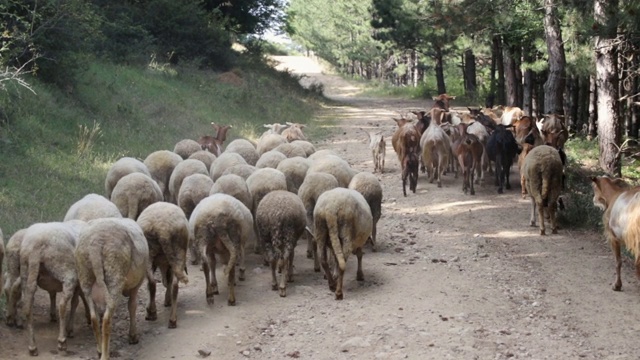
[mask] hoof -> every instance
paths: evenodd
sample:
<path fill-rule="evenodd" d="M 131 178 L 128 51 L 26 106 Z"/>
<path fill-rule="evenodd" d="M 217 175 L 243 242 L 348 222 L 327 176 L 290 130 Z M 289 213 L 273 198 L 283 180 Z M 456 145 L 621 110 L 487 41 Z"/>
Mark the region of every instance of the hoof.
<path fill-rule="evenodd" d="M 309 259 L 312 259 L 313 257 L 313 253 L 311 251 L 307 251 L 306 253 L 306 257 Z"/>
<path fill-rule="evenodd" d="M 57 316 L 52 314 L 50 316 L 50 322 L 55 323 L 58 321 Z"/>
<path fill-rule="evenodd" d="M 439 188 L 443 187 L 442 186 L 442 185 L 439 181 L 437 184 L 438 189 Z"/>
<path fill-rule="evenodd" d="M 280 288 L 279 295 L 281 297 L 286 297 L 286 288 Z"/>
<path fill-rule="evenodd" d="M 130 335 L 129 338 L 129 344 L 138 344 L 139 342 L 139 337 L 136 333 L 136 335 Z"/>
<path fill-rule="evenodd" d="M 364 277 L 363 273 L 358 273 L 356 279 L 358 281 L 364 281 Z"/>
<path fill-rule="evenodd" d="M 207 296 L 206 299 L 208 305 L 213 305 L 214 303 L 214 297 L 212 296 Z"/>
<path fill-rule="evenodd" d="M 57 349 L 60 351 L 65 351 L 66 353 L 67 347 L 67 343 L 66 339 L 62 341 L 58 341 Z"/>
<path fill-rule="evenodd" d="M 154 311 L 154 312 L 147 311 L 147 316 L 146 314 L 145 320 L 149 321 L 153 321 L 157 320 L 157 312 Z"/>
<path fill-rule="evenodd" d="M 552 234 L 558 234 L 558 230 L 556 229 L 552 229 Z"/>
<path fill-rule="evenodd" d="M 314 267 L 314 272 L 320 272 L 321 269 L 318 267 L 319 268 Z"/>
<path fill-rule="evenodd" d="M 540 235 L 544 235 L 542 236 L 546 235 L 545 230 L 540 230 Z"/>
<path fill-rule="evenodd" d="M 475 195 L 475 191 L 471 191 L 470 194 L 471 195 Z"/>
<path fill-rule="evenodd" d="M 163 305 L 165 307 L 169 307 L 171 306 L 171 302 L 170 301 L 168 302 L 164 302 Z"/>
<path fill-rule="evenodd" d="M 16 327 L 16 323 L 15 319 L 13 319 L 7 318 L 5 322 L 8 327 Z"/>
<path fill-rule="evenodd" d="M 497 194 L 503 194 L 503 189 L 499 188 L 497 192 L 499 193 Z"/>
<path fill-rule="evenodd" d="M 228 302 L 228 306 L 235 306 L 236 304 L 236 300 L 234 299 L 229 299 Z"/>
<path fill-rule="evenodd" d="M 329 286 L 329 290 L 333 292 L 337 291 L 336 290 L 336 286 L 335 284 L 333 285 L 330 284 Z"/>
<path fill-rule="evenodd" d="M 273 291 L 277 291 L 278 289 L 278 285 L 276 284 L 272 284 L 272 287 L 271 287 Z"/>
<path fill-rule="evenodd" d="M 29 348 L 29 354 L 32 356 L 38 356 L 38 351 L 37 347 L 31 348 L 30 346 Z"/>
<path fill-rule="evenodd" d="M 213 294 L 214 295 L 219 295 L 219 291 L 217 287 L 218 286 L 214 287 Z"/>
<path fill-rule="evenodd" d="M 71 329 L 70 329 L 66 331 L 67 338 L 74 338 L 74 331 Z"/>
<path fill-rule="evenodd" d="M 168 327 L 169 329 L 173 329 L 177 328 L 177 321 L 173 320 L 169 320 Z"/>
<path fill-rule="evenodd" d="M 343 300 L 343 295 L 341 292 L 340 294 L 336 294 L 335 296 L 335 300 Z"/>

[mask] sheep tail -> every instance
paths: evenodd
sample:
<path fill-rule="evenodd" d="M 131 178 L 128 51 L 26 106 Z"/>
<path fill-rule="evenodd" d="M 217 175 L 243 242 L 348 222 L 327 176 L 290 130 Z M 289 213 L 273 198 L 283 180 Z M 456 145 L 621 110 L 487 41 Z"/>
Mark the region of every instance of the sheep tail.
<path fill-rule="evenodd" d="M 329 227 L 329 234 L 331 243 L 331 247 L 332 247 L 336 257 L 339 267 L 341 271 L 345 271 L 346 267 L 346 263 L 340 239 L 338 233 L 338 228 L 339 224 L 335 217 Z"/>
<path fill-rule="evenodd" d="M 542 203 L 543 207 L 547 207 L 548 206 L 548 202 L 550 187 L 550 180 L 548 176 L 542 176 L 541 193 Z"/>
<path fill-rule="evenodd" d="M 182 259 L 183 261 L 180 260 L 176 254 L 177 249 L 174 249 L 170 242 L 160 241 L 160 245 L 162 250 L 166 255 L 174 276 L 181 282 L 188 285 L 188 278 L 185 274 L 186 270 L 186 259 Z M 189 236 L 188 231 L 186 234 L 182 234 L 182 236 Z"/>
<path fill-rule="evenodd" d="M 103 313 L 107 304 L 108 289 L 105 280 L 105 276 L 102 251 L 96 251 L 99 249 L 92 249 L 89 253 L 89 258 L 93 274 L 95 278 L 95 282 L 91 291 L 92 300 L 97 307 L 99 313 Z"/>
<path fill-rule="evenodd" d="M 229 278 L 228 277 L 231 269 L 235 267 L 238 255 L 235 247 L 232 240 L 227 232 L 221 232 L 219 235 L 221 241 L 225 246 L 229 252 L 229 257 L 228 264 L 226 264 L 224 271 L 225 277 Z"/>

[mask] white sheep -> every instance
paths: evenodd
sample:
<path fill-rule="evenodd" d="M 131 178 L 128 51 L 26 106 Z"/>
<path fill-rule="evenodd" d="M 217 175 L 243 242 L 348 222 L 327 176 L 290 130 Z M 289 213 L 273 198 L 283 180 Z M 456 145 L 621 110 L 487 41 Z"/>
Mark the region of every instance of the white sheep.
<path fill-rule="evenodd" d="M 169 183 L 171 174 L 175 168 L 183 159 L 181 156 L 171 151 L 165 150 L 161 150 L 150 153 L 145 159 L 144 163 L 147 167 L 152 177 L 159 185 L 163 193 L 164 201 L 170 201 Z"/>
<path fill-rule="evenodd" d="M 293 281 L 293 262 L 296 243 L 306 229 L 306 211 L 299 197 L 287 191 L 278 190 L 268 193 L 257 207 L 255 220 L 265 252 L 265 259 L 271 264 L 272 284 L 272 290 L 278 290 L 281 297 L 286 297 L 286 283 Z M 279 284 L 276 275 L 276 268 L 279 262 L 282 264 L 282 272 Z"/>
<path fill-rule="evenodd" d="M 220 177 L 213 185 L 210 189 L 209 195 L 220 193 L 229 195 L 241 201 L 246 207 L 252 211 L 253 207 L 253 200 L 245 179 L 235 174 L 227 174 Z"/>
<path fill-rule="evenodd" d="M 292 192 L 297 195 L 299 188 L 302 184 L 306 176 L 307 172 L 311 165 L 311 161 L 305 158 L 301 157 L 293 157 L 285 159 L 279 163 L 276 169 L 282 172 L 285 176 L 287 181 L 287 185 L 288 191 Z"/>
<path fill-rule="evenodd" d="M 22 310 L 26 321 L 29 343 L 28 347 L 30 355 L 34 356 L 38 355 L 33 326 L 33 303 L 36 290 L 40 287 L 50 293 L 61 292 L 62 298 L 58 306 L 58 314 L 59 327 L 57 347 L 59 351 L 67 351 L 67 334 L 73 336 L 73 316 L 79 293 L 76 289 L 78 285 L 78 278 L 74 253 L 79 233 L 88 224 L 77 219 L 66 222 L 40 223 L 29 226 L 23 236 L 20 249 L 20 279 L 22 290 L 22 298 L 24 302 Z M 73 303 L 70 310 L 70 300 Z"/>
<path fill-rule="evenodd" d="M 190 230 L 200 254 L 204 258 L 203 269 L 205 276 L 206 288 L 205 294 L 208 305 L 214 303 L 213 295 L 219 293 L 215 274 L 216 254 L 220 256 L 221 260 L 225 266 L 224 273 L 227 280 L 229 289 L 228 304 L 232 306 L 236 304 L 235 291 L 235 272 L 236 262 L 238 262 L 240 273 L 240 278 L 244 279 L 244 248 L 246 241 L 251 235 L 253 224 L 253 220 L 250 210 L 241 202 L 230 195 L 218 193 L 210 196 L 202 200 L 195 209 L 189 221 Z"/>
<path fill-rule="evenodd" d="M 306 154 L 305 158 L 310 156 L 314 153 L 316 152 L 315 146 L 311 143 L 309 141 L 301 140 L 296 140 L 290 143 L 293 144 L 297 146 L 302 148 L 305 152 Z"/>
<path fill-rule="evenodd" d="M 211 168 L 212 163 L 216 160 L 217 156 L 210 152 L 205 150 L 200 150 L 190 155 L 188 159 L 193 159 L 202 161 L 205 166 L 207 170 Z"/>
<path fill-rule="evenodd" d="M 274 151 L 278 151 L 284 154 L 287 158 L 296 157 L 296 156 L 306 158 L 306 152 L 304 148 L 298 145 L 294 143 L 287 143 L 279 145 L 275 148 L 274 147 Z"/>
<path fill-rule="evenodd" d="M 357 275 L 356 280 L 361 281 L 365 280 L 362 270 L 362 248 L 371 235 L 373 220 L 369 206 L 363 196 L 358 192 L 352 189 L 336 188 L 325 192 L 318 198 L 314 212 L 315 237 L 322 267 L 328 280 L 330 290 L 335 291 L 336 300 L 343 300 L 343 278 L 347 260 L 350 253 L 355 253 L 358 260 Z M 337 279 L 333 277 L 334 271 L 329 267 L 327 255 L 328 249 L 335 255 Z"/>
<path fill-rule="evenodd" d="M 240 154 L 236 153 L 227 152 L 223 152 L 213 163 L 210 168 L 210 176 L 214 182 L 221 176 L 225 170 L 231 167 L 236 165 L 247 164 L 245 160 Z"/>
<path fill-rule="evenodd" d="M 128 296 L 129 324 L 129 344 L 135 344 L 139 342 L 136 324 L 136 314 L 138 290 L 141 286 L 145 278 L 151 279 L 149 260 L 149 250 L 146 238 L 140 226 L 134 221 L 130 219 L 102 218 L 90 221 L 87 226 L 80 234 L 75 254 L 80 286 L 87 299 L 92 327 L 97 343 L 97 348 L 102 360 L 109 359 L 109 348 L 112 318 L 115 312 L 118 299 L 123 295 Z"/>
<path fill-rule="evenodd" d="M 135 220 L 146 207 L 156 202 L 163 200 L 162 192 L 156 182 L 148 176 L 141 173 L 132 173 L 122 178 L 116 185 L 113 190 L 111 197 L 111 202 L 113 202 L 123 216 Z"/>
<path fill-rule="evenodd" d="M 147 240 L 152 273 L 159 267 L 163 285 L 166 287 L 164 306 L 171 306 L 168 328 L 177 328 L 177 312 L 178 282 L 188 284 L 188 279 L 185 273 L 187 250 L 189 243 L 189 224 L 184 212 L 176 205 L 165 202 L 160 202 L 147 207 L 140 215 L 137 221 Z M 148 287 L 150 296 L 146 320 L 157 320 L 157 313 L 155 301 L 156 285 L 155 280 L 149 280 Z M 192 177 L 205 175 L 196 174 L 185 179 L 185 183 Z M 211 181 L 208 177 L 204 177 Z"/>
<path fill-rule="evenodd" d="M 330 155 L 339 157 L 339 155 L 336 151 L 329 149 L 321 149 L 323 150 L 318 150 L 307 156 L 308 159 L 313 161 L 324 158 L 325 156 Z"/>
<path fill-rule="evenodd" d="M 256 168 L 277 168 L 278 164 L 282 161 L 288 157 L 280 151 L 272 150 L 266 152 L 261 155 L 256 164 Z"/>
<path fill-rule="evenodd" d="M 137 172 L 142 173 L 150 177 L 151 175 L 145 164 L 137 159 L 129 157 L 123 157 L 116 161 L 107 172 L 105 183 L 105 188 L 106 198 L 110 199 L 113 190 L 119 180 L 123 177 L 131 173 Z"/>
<path fill-rule="evenodd" d="M 71 206 L 66 213 L 63 221 L 76 220 L 88 221 L 96 218 L 115 217 L 120 218 L 122 216 L 116 205 L 101 195 L 91 193 L 93 194 L 88 194 L 73 204 Z"/>
<path fill-rule="evenodd" d="M 5 248 L 6 262 L 6 269 L 4 279 L 5 282 L 3 288 L 6 298 L 5 321 L 7 326 L 11 327 L 18 326 L 22 326 L 21 320 L 17 315 L 19 305 L 22 294 L 22 288 L 20 276 L 20 249 L 27 229 L 21 229 L 13 234 L 8 241 Z M 50 300 L 50 320 L 53 322 L 57 321 L 56 306 L 56 292 L 49 292 Z"/>
<path fill-rule="evenodd" d="M 277 134 L 268 134 L 260 138 L 256 147 L 257 152 L 260 156 L 266 152 L 275 149 L 278 145 L 288 142 L 283 135 Z"/>
<path fill-rule="evenodd" d="M 314 160 L 307 173 L 321 172 L 328 173 L 334 176 L 338 181 L 340 186 L 347 188 L 352 178 L 357 172 L 357 170 L 353 169 L 347 162 L 338 156 L 332 155 L 328 155 Z"/>
<path fill-rule="evenodd" d="M 240 165 L 235 165 L 228 168 L 223 171 L 222 176 L 230 174 L 238 175 L 239 176 L 246 180 L 257 168 L 254 166 L 246 164 L 238 164 Z"/>
<path fill-rule="evenodd" d="M 209 175 L 208 168 L 201 161 L 193 159 L 187 159 L 178 164 L 172 173 L 170 178 L 169 185 L 170 198 L 172 203 L 177 204 L 179 193 L 182 183 L 186 177 L 190 175 L 197 174 Z"/>
<path fill-rule="evenodd" d="M 374 172 L 379 171 L 382 173 L 384 172 L 384 168 L 386 151 L 386 142 L 383 135 L 382 131 L 371 132 L 369 131 L 365 131 L 368 137 L 369 141 L 369 147 L 371 151 L 373 159 L 374 165 Z"/>
<path fill-rule="evenodd" d="M 298 195 L 301 199 L 306 210 L 307 222 L 307 226 L 311 229 L 311 233 L 314 233 L 314 223 L 313 214 L 318 197 L 326 191 L 339 187 L 339 184 L 333 175 L 325 173 L 319 172 L 308 174 L 300 187 L 298 191 Z M 315 240 L 313 236 L 309 236 L 308 239 L 307 254 L 307 258 L 314 258 L 314 270 L 319 273 L 320 269 L 320 265 Z"/>
<path fill-rule="evenodd" d="M 376 244 L 377 224 L 381 216 L 382 207 L 383 189 L 377 177 L 371 173 L 367 172 L 360 172 L 353 177 L 348 187 L 361 193 L 369 205 L 371 211 L 373 222 L 372 227 L 371 244 L 373 252 L 377 251 Z"/>
<path fill-rule="evenodd" d="M 184 139 L 175 144 L 173 152 L 179 155 L 183 159 L 187 159 L 194 153 L 198 151 L 203 150 L 202 146 L 196 141 L 191 139 Z"/>
<path fill-rule="evenodd" d="M 553 234 L 557 233 L 556 209 L 557 205 L 557 201 L 562 188 L 563 166 L 562 161 L 558 152 L 555 148 L 545 145 L 540 145 L 533 148 L 525 158 L 523 168 L 527 190 L 531 197 L 532 209 L 531 207 L 530 225 L 535 227 L 536 217 L 536 207 L 537 207 L 540 223 L 540 234 L 545 236 L 544 213 L 545 208 L 547 209 Z"/>
<path fill-rule="evenodd" d="M 258 159 L 259 159 L 259 155 L 254 144 L 249 141 L 245 139 L 235 139 L 226 147 L 225 152 L 230 152 L 236 153 L 242 156 L 249 165 L 255 165 Z"/>
<path fill-rule="evenodd" d="M 282 132 L 282 136 L 289 142 L 297 140 L 302 140 L 306 141 L 307 139 L 302 130 L 302 129 L 307 127 L 303 124 L 287 122 L 285 123 L 290 126 Z"/>
<path fill-rule="evenodd" d="M 263 168 L 255 171 L 252 175 L 247 178 L 246 183 L 252 198 L 252 206 L 254 218 L 258 205 L 265 195 L 272 191 L 279 190 L 287 190 L 287 184 L 285 175 L 281 172 L 272 168 Z M 262 253 L 262 247 L 258 231 L 256 226 L 255 233 L 257 236 L 257 241 L 255 249 L 254 248 L 255 253 Z"/>
<path fill-rule="evenodd" d="M 183 181 L 179 191 L 177 204 L 187 217 L 188 219 L 190 217 L 193 210 L 201 200 L 209 195 L 211 188 L 214 184 L 213 180 L 207 175 L 196 173 L 186 177 Z"/>
<path fill-rule="evenodd" d="M 282 134 L 282 133 L 285 129 L 289 127 L 289 125 L 285 124 L 274 123 L 272 124 L 263 124 L 263 128 L 264 127 L 268 129 L 261 135 L 261 139 L 262 138 L 269 134 Z"/>

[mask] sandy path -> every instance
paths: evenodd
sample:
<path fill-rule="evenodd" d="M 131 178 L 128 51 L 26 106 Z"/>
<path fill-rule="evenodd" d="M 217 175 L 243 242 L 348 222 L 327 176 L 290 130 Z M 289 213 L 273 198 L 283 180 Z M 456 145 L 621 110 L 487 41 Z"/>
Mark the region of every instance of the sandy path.
<path fill-rule="evenodd" d="M 237 307 L 226 306 L 227 289 L 224 284 L 214 306 L 206 306 L 202 272 L 190 265 L 190 283 L 180 288 L 177 330 L 166 329 L 168 312 L 160 306 L 158 322 L 144 322 L 144 300 L 141 300 L 137 318 L 142 338 L 138 345 L 126 345 L 127 314 L 120 310 L 112 342 L 113 355 L 128 359 L 178 359 L 199 358 L 198 350 L 211 351 L 211 359 L 284 359 L 288 358 L 317 359 L 638 359 L 637 342 L 640 331 L 639 299 L 640 287 L 628 261 L 623 268 L 623 292 L 613 292 L 610 288 L 614 273 L 613 257 L 599 234 L 561 229 L 559 235 L 539 237 L 537 228 L 528 227 L 529 201 L 521 199 L 517 171 L 512 168 L 512 189 L 499 196 L 489 181 L 472 196 L 462 194 L 460 180 L 447 175 L 439 189 L 420 174 L 417 193 L 402 197 L 399 163 L 388 139 L 385 174 L 377 174 L 384 189 L 383 215 L 378 228 L 379 252 L 366 251 L 363 262 L 365 282 L 355 281 L 355 257 L 349 260 L 345 282 L 345 300 L 336 302 L 326 283 L 304 254 L 305 243 L 297 245 L 295 282 L 289 285 L 286 299 L 270 290 L 270 275 L 257 255 L 249 254 L 247 280 L 236 287 Z M 374 168 L 361 128 L 381 128 L 390 136 L 396 125 L 389 118 L 409 109 L 429 108 L 430 102 L 358 98 L 358 87 L 335 76 L 323 74 L 318 66 L 307 58 L 282 58 L 293 72 L 309 74 L 302 82 L 323 82 L 327 95 L 343 104 L 324 109 L 315 125 L 320 127 L 325 117 L 341 119 L 335 137 L 317 143 L 317 147 L 334 149 L 358 170 L 370 171 Z M 0 358 L 27 359 L 25 332 L 0 326 Z M 55 324 L 45 324 L 44 294 L 39 294 L 40 313 L 36 315 L 41 358 L 55 358 Z M 94 341 L 89 329 L 78 322 L 80 334 L 69 342 L 70 358 L 95 358 Z"/>

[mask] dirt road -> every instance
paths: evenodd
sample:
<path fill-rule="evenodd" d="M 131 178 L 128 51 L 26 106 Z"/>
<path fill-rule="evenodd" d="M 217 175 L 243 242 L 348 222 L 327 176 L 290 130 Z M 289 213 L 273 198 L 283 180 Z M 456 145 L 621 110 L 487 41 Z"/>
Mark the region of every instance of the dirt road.
<path fill-rule="evenodd" d="M 521 200 L 516 168 L 512 168 L 512 189 L 499 196 L 491 181 L 476 190 L 476 196 L 463 195 L 461 181 L 448 175 L 439 189 L 420 174 L 417 193 L 402 197 L 399 163 L 388 139 L 385 173 L 379 176 L 384 190 L 383 211 L 378 230 L 379 252 L 366 251 L 363 261 L 364 283 L 355 281 L 355 257 L 348 260 L 344 301 L 336 301 L 321 273 L 315 273 L 304 253 L 305 243 L 298 244 L 295 261 L 295 282 L 289 285 L 286 299 L 270 289 L 270 275 L 257 255 L 249 254 L 247 280 L 236 287 L 237 307 L 226 306 L 227 287 L 223 284 L 213 306 L 206 305 L 202 272 L 196 266 L 189 266 L 190 284 L 180 287 L 177 329 L 167 329 L 168 309 L 160 307 L 158 322 L 144 321 L 145 295 L 141 299 L 137 317 L 142 336 L 139 345 L 126 344 L 127 317 L 122 300 L 112 339 L 113 356 L 125 359 L 180 359 L 201 358 L 197 350 L 211 351 L 210 359 L 511 359 L 639 359 L 637 344 L 640 337 L 640 285 L 627 261 L 623 267 L 623 292 L 611 291 L 615 262 L 601 234 L 560 229 L 558 235 L 539 237 L 537 228 L 529 227 L 529 200 Z M 429 108 L 430 102 L 361 98 L 356 86 L 337 77 L 323 74 L 318 66 L 306 58 L 286 58 L 283 66 L 309 75 L 302 82 L 323 82 L 327 95 L 343 104 L 325 109 L 312 126 L 323 126 L 322 118 L 340 118 L 339 129 L 334 137 L 316 143 L 318 149 L 327 148 L 337 151 L 357 170 L 373 171 L 373 164 L 361 128 L 381 128 L 390 136 L 396 124 L 389 118 L 407 110 Z M 40 292 L 36 317 L 41 358 L 95 358 L 95 342 L 89 328 L 77 320 L 78 335 L 69 341 L 69 355 L 55 354 L 55 324 L 46 323 L 46 297 Z M 27 359 L 26 332 L 0 325 L 0 359 Z"/>

